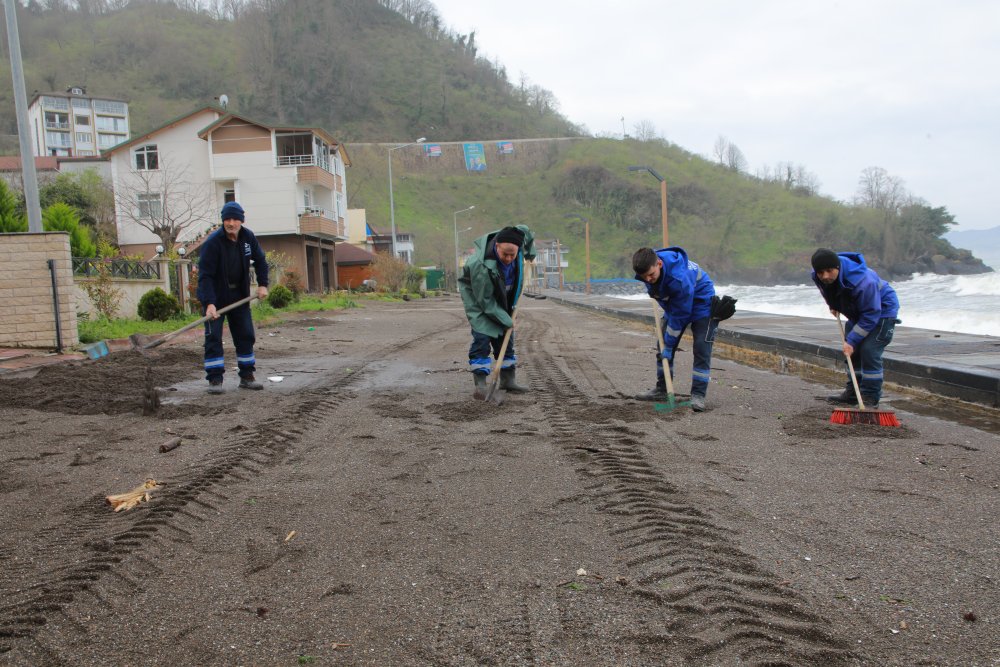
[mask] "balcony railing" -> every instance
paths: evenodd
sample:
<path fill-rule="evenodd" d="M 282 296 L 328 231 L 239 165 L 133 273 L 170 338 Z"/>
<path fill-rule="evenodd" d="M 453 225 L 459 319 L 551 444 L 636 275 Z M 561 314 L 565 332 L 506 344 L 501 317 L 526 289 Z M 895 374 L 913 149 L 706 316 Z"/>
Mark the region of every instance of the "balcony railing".
<path fill-rule="evenodd" d="M 69 130 L 70 126 L 69 122 L 45 121 L 45 129 Z"/>
<path fill-rule="evenodd" d="M 330 167 L 329 160 L 324 158 L 317 159 L 316 156 L 310 154 L 308 155 L 295 155 L 277 156 L 277 162 L 278 166 L 299 166 L 316 165 L 330 172 Z"/>
<path fill-rule="evenodd" d="M 96 277 L 100 275 L 100 267 L 107 267 L 110 271 L 110 278 L 160 280 L 160 264 L 156 262 L 147 262 L 119 259 L 85 258 L 72 258 L 73 274 L 77 276 Z"/>
<path fill-rule="evenodd" d="M 299 216 L 316 216 L 334 220 L 335 216 L 331 215 L 325 208 L 317 206 L 311 206 L 307 207 L 299 207 L 298 212 Z"/>

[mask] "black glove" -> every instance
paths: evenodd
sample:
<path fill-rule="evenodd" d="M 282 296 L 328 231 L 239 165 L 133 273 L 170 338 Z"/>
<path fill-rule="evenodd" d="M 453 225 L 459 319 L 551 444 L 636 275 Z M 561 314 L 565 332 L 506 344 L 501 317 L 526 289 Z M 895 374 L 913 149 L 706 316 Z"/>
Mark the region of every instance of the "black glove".
<path fill-rule="evenodd" d="M 727 295 L 721 296 L 716 295 L 712 297 L 711 306 L 711 318 L 722 321 L 731 318 L 735 313 L 735 306 L 737 300 Z"/>

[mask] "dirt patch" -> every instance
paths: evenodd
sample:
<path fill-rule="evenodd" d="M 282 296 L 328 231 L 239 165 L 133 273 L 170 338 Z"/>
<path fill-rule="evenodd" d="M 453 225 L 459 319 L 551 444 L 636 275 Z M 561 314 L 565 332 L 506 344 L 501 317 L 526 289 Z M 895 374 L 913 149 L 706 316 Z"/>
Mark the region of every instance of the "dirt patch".
<path fill-rule="evenodd" d="M 202 357 L 200 351 L 187 348 L 160 348 L 143 353 L 128 351 L 116 352 L 96 360 L 76 361 L 42 367 L 33 378 L 0 380 L 0 403 L 13 407 L 80 415 L 97 414 L 113 415 L 132 412 L 141 413 L 143 409 L 143 392 L 148 380 L 156 387 L 164 387 L 183 380 L 192 379 L 201 373 Z"/>
<path fill-rule="evenodd" d="M 895 427 L 866 424 L 834 424 L 829 421 L 834 408 L 816 408 L 797 414 L 782 417 L 782 429 L 789 435 L 797 437 L 822 440 L 850 438 L 877 438 L 912 439 L 921 436 L 916 430 L 904 424 L 899 427 Z"/>

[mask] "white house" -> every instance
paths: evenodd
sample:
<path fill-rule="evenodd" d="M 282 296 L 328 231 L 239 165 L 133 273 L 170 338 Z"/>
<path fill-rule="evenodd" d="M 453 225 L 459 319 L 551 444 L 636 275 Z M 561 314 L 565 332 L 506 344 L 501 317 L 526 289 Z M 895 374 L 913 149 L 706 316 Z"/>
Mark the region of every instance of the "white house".
<path fill-rule="evenodd" d="M 176 244 L 194 246 L 219 222 L 219 212 L 224 202 L 238 200 L 247 212 L 246 225 L 257 235 L 265 251 L 281 252 L 292 258 L 290 267 L 301 274 L 309 290 L 317 291 L 336 285 L 335 245 L 347 240 L 345 167 L 351 165 L 344 146 L 320 128 L 269 126 L 218 107 L 206 106 L 109 150 L 115 192 L 119 242 L 126 252 L 150 255 L 160 240 L 151 230 L 155 222 L 180 227 Z"/>
<path fill-rule="evenodd" d="M 66 156 L 79 157 L 100 155 L 100 151 L 112 147 L 129 137 L 129 114 L 127 101 L 115 98 L 88 96 L 85 87 L 74 86 L 67 89 L 66 93 L 50 92 L 34 95 L 28 109 L 28 113 L 33 151 L 36 156 Z"/>

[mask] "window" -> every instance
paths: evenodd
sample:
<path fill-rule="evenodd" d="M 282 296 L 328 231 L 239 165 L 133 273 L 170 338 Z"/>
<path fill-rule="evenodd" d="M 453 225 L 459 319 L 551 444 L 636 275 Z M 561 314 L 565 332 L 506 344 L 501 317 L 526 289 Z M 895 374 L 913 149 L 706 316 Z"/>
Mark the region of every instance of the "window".
<path fill-rule="evenodd" d="M 91 118 L 88 116 L 75 115 L 75 123 L 79 126 L 90 126 L 91 122 Z"/>
<path fill-rule="evenodd" d="M 69 108 L 69 103 L 65 98 L 61 98 L 48 96 L 42 96 L 43 107 L 51 109 L 68 110 Z"/>
<path fill-rule="evenodd" d="M 124 115 L 126 114 L 126 105 L 121 102 L 116 102 L 104 100 L 94 100 L 94 110 L 100 113 L 106 113 Z"/>
<path fill-rule="evenodd" d="M 91 144 L 93 141 L 93 137 L 92 133 L 86 132 L 76 132 L 76 142 L 78 143 Z"/>
<path fill-rule="evenodd" d="M 225 189 L 223 196 L 224 203 L 227 203 L 236 201 L 235 190 L 233 189 Z"/>
<path fill-rule="evenodd" d="M 46 142 L 49 147 L 69 147 L 71 144 L 69 133 L 49 131 L 45 133 L 46 137 Z"/>
<path fill-rule="evenodd" d="M 83 109 L 89 111 L 90 107 L 90 103 L 89 99 L 85 98 L 73 98 L 71 102 L 72 106 L 77 109 Z"/>
<path fill-rule="evenodd" d="M 303 194 L 304 206 L 307 213 L 312 206 L 313 196 L 313 192 L 311 188 L 304 188 Z"/>
<path fill-rule="evenodd" d="M 78 150 L 77 152 L 79 156 L 92 156 L 96 153 L 92 150 Z"/>
<path fill-rule="evenodd" d="M 45 112 L 45 127 L 49 129 L 69 129 L 69 119 L 68 114 L 52 112 Z"/>
<path fill-rule="evenodd" d="M 102 131 L 126 133 L 127 131 L 127 124 L 125 118 L 120 118 L 105 116 L 98 116 L 96 120 L 97 129 Z"/>
<path fill-rule="evenodd" d="M 162 208 L 161 195 L 158 193 L 140 193 L 138 196 L 138 203 L 139 217 L 156 219 L 162 216 Z"/>
<path fill-rule="evenodd" d="M 156 144 L 149 144 L 135 149 L 135 168 L 140 171 L 149 170 L 158 170 L 158 153 Z"/>
<path fill-rule="evenodd" d="M 115 135 L 110 135 L 98 133 L 98 146 L 101 148 L 108 148 L 113 146 L 120 142 L 121 138 Z"/>

